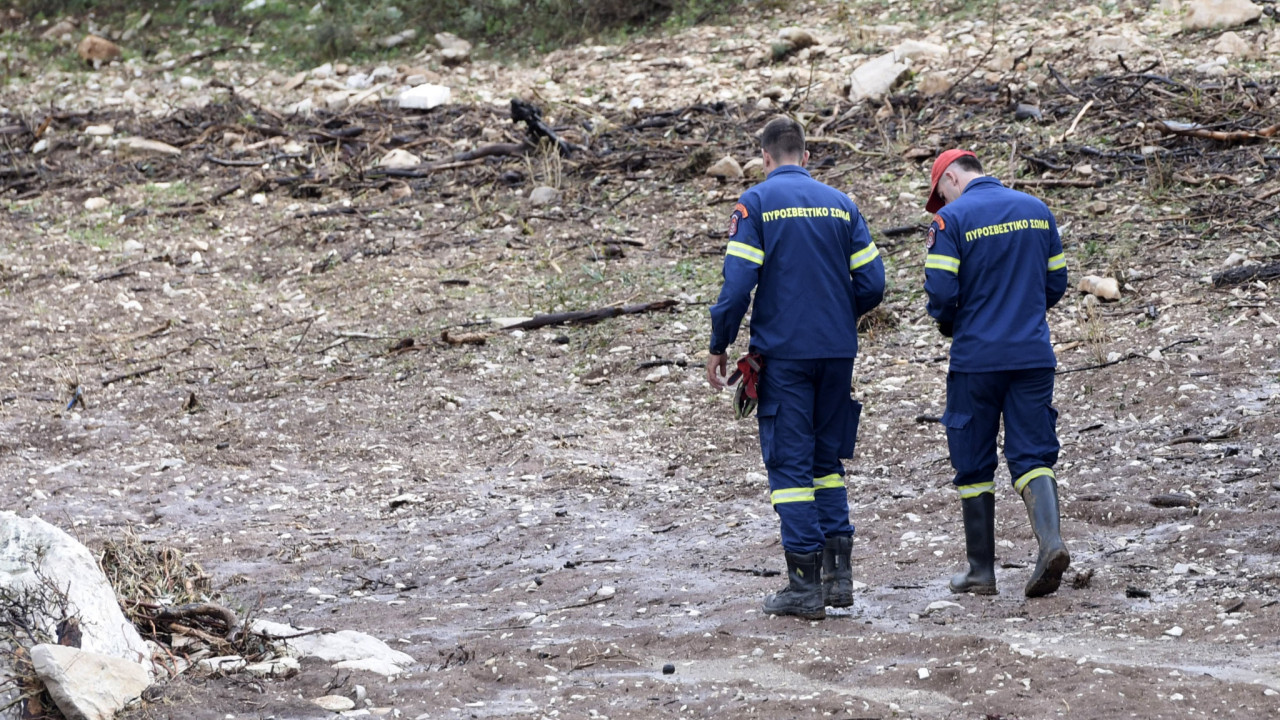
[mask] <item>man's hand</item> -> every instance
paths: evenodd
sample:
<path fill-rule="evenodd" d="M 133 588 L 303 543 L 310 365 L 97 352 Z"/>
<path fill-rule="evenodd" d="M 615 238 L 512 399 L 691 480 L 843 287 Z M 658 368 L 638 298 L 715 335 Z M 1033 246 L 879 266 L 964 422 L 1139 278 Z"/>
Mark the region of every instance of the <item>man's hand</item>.
<path fill-rule="evenodd" d="M 725 380 L 727 377 L 727 353 L 720 354 L 709 354 L 706 365 L 707 375 L 708 382 L 712 388 L 718 391 L 726 387 Z"/>
<path fill-rule="evenodd" d="M 953 336 L 953 323 L 949 322 L 938 322 L 938 331 L 945 337 L 950 338 Z"/>

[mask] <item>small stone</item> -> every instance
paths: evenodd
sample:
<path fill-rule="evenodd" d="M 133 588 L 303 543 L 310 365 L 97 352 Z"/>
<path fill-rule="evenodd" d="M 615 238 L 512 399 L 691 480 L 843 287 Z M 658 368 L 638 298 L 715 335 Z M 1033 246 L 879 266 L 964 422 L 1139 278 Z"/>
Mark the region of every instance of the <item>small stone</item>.
<path fill-rule="evenodd" d="M 87 198 L 83 204 L 85 209 L 92 212 L 104 209 L 110 205 L 110 201 L 102 196 Z"/>
<path fill-rule="evenodd" d="M 299 659 L 292 657 L 283 657 L 268 661 L 244 666 L 244 671 L 259 677 L 282 677 L 300 669 Z"/>
<path fill-rule="evenodd" d="M 110 125 L 102 124 L 100 125 L 92 125 L 85 127 L 84 132 L 86 135 L 98 137 L 104 137 L 114 135 L 114 127 Z"/>
<path fill-rule="evenodd" d="M 533 189 L 529 195 L 529 204 L 534 207 L 539 207 L 549 205 L 555 203 L 559 198 L 559 192 L 554 188 L 547 186 L 540 186 Z"/>
<path fill-rule="evenodd" d="M 944 60 L 949 56 L 949 49 L 945 46 L 928 42 L 906 39 L 895 48 L 894 52 L 898 59 L 906 58 L 915 61 Z"/>
<path fill-rule="evenodd" d="M 333 695 L 327 695 L 312 700 L 312 703 L 325 710 L 333 712 L 341 712 L 354 709 L 356 703 L 351 699 L 343 696 Z"/>
<path fill-rule="evenodd" d="M 198 667 L 210 671 L 229 673 L 237 672 L 245 667 L 247 663 L 242 656 L 235 655 L 233 656 L 221 656 L 201 659 L 197 662 Z"/>
<path fill-rule="evenodd" d="M 183 76 L 179 78 L 179 86 L 184 89 L 190 90 L 202 88 L 203 84 L 200 80 L 190 76 Z"/>
<path fill-rule="evenodd" d="M 364 701 L 367 696 L 367 691 L 365 687 L 360 684 L 353 685 L 353 699 L 358 703 Z"/>
<path fill-rule="evenodd" d="M 1164 631 L 1164 635 L 1172 637 L 1177 638 L 1182 636 L 1184 631 L 1180 626 L 1174 626 Z"/>
<path fill-rule="evenodd" d="M 1022 120 L 1033 119 L 1037 121 L 1041 121 L 1043 116 L 1039 106 L 1023 103 L 1017 103 L 1015 110 L 1015 119 L 1020 121 Z"/>
<path fill-rule="evenodd" d="M 655 383 L 659 382 L 670 375 L 671 371 L 669 367 L 664 365 L 659 367 L 645 377 L 645 382 Z"/>
<path fill-rule="evenodd" d="M 163 142 L 135 137 L 121 139 L 116 146 L 116 154 L 121 155 L 182 155 L 182 150 Z"/>
<path fill-rule="evenodd" d="M 708 167 L 705 173 L 706 175 L 726 179 L 741 179 L 743 176 L 743 170 L 737 161 L 731 156 L 727 155 Z"/>
<path fill-rule="evenodd" d="M 942 72 L 931 72 L 923 74 L 917 83 L 917 88 L 921 94 L 927 97 L 937 96 L 946 92 L 950 89 L 953 83 L 947 74 Z"/>
<path fill-rule="evenodd" d="M 1233 31 L 1227 31 L 1221 35 L 1211 48 L 1213 53 L 1230 57 L 1248 58 L 1253 57 L 1256 53 L 1255 47 L 1246 40 Z"/>
<path fill-rule="evenodd" d="M 447 48 L 439 51 L 439 56 L 442 63 L 446 65 L 459 65 L 465 63 L 469 58 L 469 52 L 456 48 Z"/>
<path fill-rule="evenodd" d="M 1109 208 L 1108 203 L 1101 200 L 1097 200 L 1088 203 L 1086 206 L 1086 210 L 1094 215 L 1100 215 L 1106 212 Z"/>
<path fill-rule="evenodd" d="M 1087 275 L 1080 280 L 1078 287 L 1079 291 L 1087 293 L 1105 300 L 1119 300 L 1121 296 L 1118 281 L 1114 278 L 1104 278 L 1092 275 Z"/>
<path fill-rule="evenodd" d="M 929 613 L 942 610 L 949 608 L 957 608 L 964 609 L 961 604 L 950 601 L 940 600 L 929 603 L 924 612 Z"/>
<path fill-rule="evenodd" d="M 1232 252 L 1223 263 L 1223 267 L 1227 267 L 1227 268 L 1239 266 L 1244 264 L 1248 258 L 1247 256 L 1237 252 Z"/>
<path fill-rule="evenodd" d="M 918 669 L 917 674 L 919 679 L 923 680 L 929 678 L 931 674 L 929 669 L 923 667 Z"/>
<path fill-rule="evenodd" d="M 115 43 L 95 35 L 86 35 L 77 46 L 77 52 L 84 61 L 97 65 L 119 58 L 122 54 L 122 49 Z"/>
<path fill-rule="evenodd" d="M 595 592 L 595 596 L 603 599 L 613 597 L 616 593 L 616 589 L 612 586 L 603 586 Z"/>
<path fill-rule="evenodd" d="M 662 673 L 665 675 L 670 675 L 675 673 L 675 665 L 672 663 L 665 663 L 662 669 Z"/>
<path fill-rule="evenodd" d="M 449 87 L 427 83 L 423 83 L 401 92 L 398 98 L 398 106 L 403 109 L 429 109 L 449 103 L 451 99 L 451 91 Z"/>
<path fill-rule="evenodd" d="M 393 149 L 385 154 L 377 163 L 379 167 L 403 169 L 421 164 L 421 159 L 412 153 L 402 149 Z"/>
<path fill-rule="evenodd" d="M 251 198 L 251 203 L 255 205 L 265 205 L 267 201 L 267 196 L 263 193 L 254 193 Z"/>
<path fill-rule="evenodd" d="M 331 112 L 339 112 L 345 109 L 349 105 L 350 99 L 348 92 L 344 90 L 331 93 L 325 96 L 324 100 L 324 104 L 327 110 Z"/>
<path fill-rule="evenodd" d="M 400 32 L 381 38 L 378 42 L 382 47 L 390 49 L 398 46 L 416 37 L 416 29 L 410 28 Z"/>
<path fill-rule="evenodd" d="M 801 50 L 819 44 L 818 40 L 813 33 L 808 30 L 797 27 L 789 27 L 781 30 L 778 35 L 779 41 L 787 43 L 793 46 L 795 50 Z"/>
<path fill-rule="evenodd" d="M 742 167 L 743 175 L 750 178 L 759 177 L 763 175 L 764 164 L 763 159 L 759 157 L 755 157 L 749 161 Z"/>

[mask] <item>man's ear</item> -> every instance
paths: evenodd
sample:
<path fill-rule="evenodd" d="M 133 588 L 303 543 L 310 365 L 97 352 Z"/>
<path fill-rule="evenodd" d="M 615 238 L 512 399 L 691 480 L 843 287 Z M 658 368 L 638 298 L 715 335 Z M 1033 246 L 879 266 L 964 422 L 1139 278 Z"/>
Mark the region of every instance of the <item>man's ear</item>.
<path fill-rule="evenodd" d="M 800 163 L 801 167 L 806 167 L 810 157 L 810 154 L 808 150 L 805 150 L 802 158 Z"/>

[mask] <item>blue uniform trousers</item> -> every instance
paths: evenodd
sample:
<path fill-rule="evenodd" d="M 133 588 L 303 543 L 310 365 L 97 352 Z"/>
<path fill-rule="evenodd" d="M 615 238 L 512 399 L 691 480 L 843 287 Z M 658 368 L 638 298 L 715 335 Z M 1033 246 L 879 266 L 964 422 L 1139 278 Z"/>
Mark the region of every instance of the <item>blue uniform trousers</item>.
<path fill-rule="evenodd" d="M 850 536 L 855 532 L 850 519 L 842 458 L 852 458 L 861 407 L 850 395 L 853 359 L 790 360 L 766 357 L 758 386 L 759 405 L 757 411 L 763 460 L 767 468 L 773 506 L 780 518 L 782 544 L 786 552 L 803 553 L 822 551 L 827 537 Z"/>
<path fill-rule="evenodd" d="M 1033 478 L 1043 476 L 1054 477 L 1053 467 L 1057 460 L 1060 447 L 1056 433 L 1057 410 L 1052 406 L 1054 368 L 1036 368 L 1022 370 L 968 373 L 952 371 L 948 373 L 946 410 L 941 421 L 946 428 L 951 463 L 956 472 L 954 482 L 963 498 L 975 497 L 985 492 L 994 492 L 994 473 L 998 465 L 997 436 L 1002 415 L 1004 419 L 1004 452 L 1015 490 L 1020 493 Z"/>

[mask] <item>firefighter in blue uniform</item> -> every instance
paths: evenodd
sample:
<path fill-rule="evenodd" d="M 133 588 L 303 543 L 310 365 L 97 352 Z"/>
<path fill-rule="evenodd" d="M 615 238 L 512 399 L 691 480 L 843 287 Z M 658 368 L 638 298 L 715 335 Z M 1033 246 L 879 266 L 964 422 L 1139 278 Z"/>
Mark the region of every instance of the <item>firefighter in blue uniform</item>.
<path fill-rule="evenodd" d="M 765 613 L 822 619 L 827 605 L 844 608 L 852 604 L 851 544 L 853 535 L 841 458 L 852 458 L 861 407 L 850 395 L 852 370 L 857 350 L 857 318 L 881 303 L 885 284 L 883 263 L 856 206 L 847 195 L 812 178 L 804 166 L 808 159 L 802 127 L 792 118 L 778 117 L 766 124 L 761 140 L 766 180 L 745 192 L 732 213 L 723 270 L 724 282 L 718 301 L 710 309 L 712 328 L 707 369 L 709 384 L 723 389 L 728 347 L 734 342 L 755 290 L 750 325 L 750 350 L 764 358 L 758 386 L 758 422 L 763 459 L 768 471 L 772 505 L 779 517 L 789 585 L 764 601 Z"/>
<path fill-rule="evenodd" d="M 1039 547 L 1036 565 L 1023 591 L 1028 598 L 1056 592 L 1071 558 L 1059 532 L 1060 516 L 1054 467 L 1060 447 L 1056 433 L 1057 412 L 1052 406 L 1055 359 L 1045 312 L 1059 301 L 1068 286 L 1066 264 L 1054 216 L 1040 199 L 1003 186 L 998 179 L 985 175 L 974 153 L 954 148 L 941 154 L 933 165 L 927 210 L 936 214 L 928 231 L 925 279 L 929 314 L 936 319 L 941 333 L 952 338 L 945 413 L 942 418 L 962 508 L 969 568 L 953 577 L 948 585 L 954 593 L 995 594 L 994 551 L 994 474 L 998 465 L 997 436 L 1002 416 L 1004 421 L 1004 452 L 1014 487 L 1025 503 Z"/>

